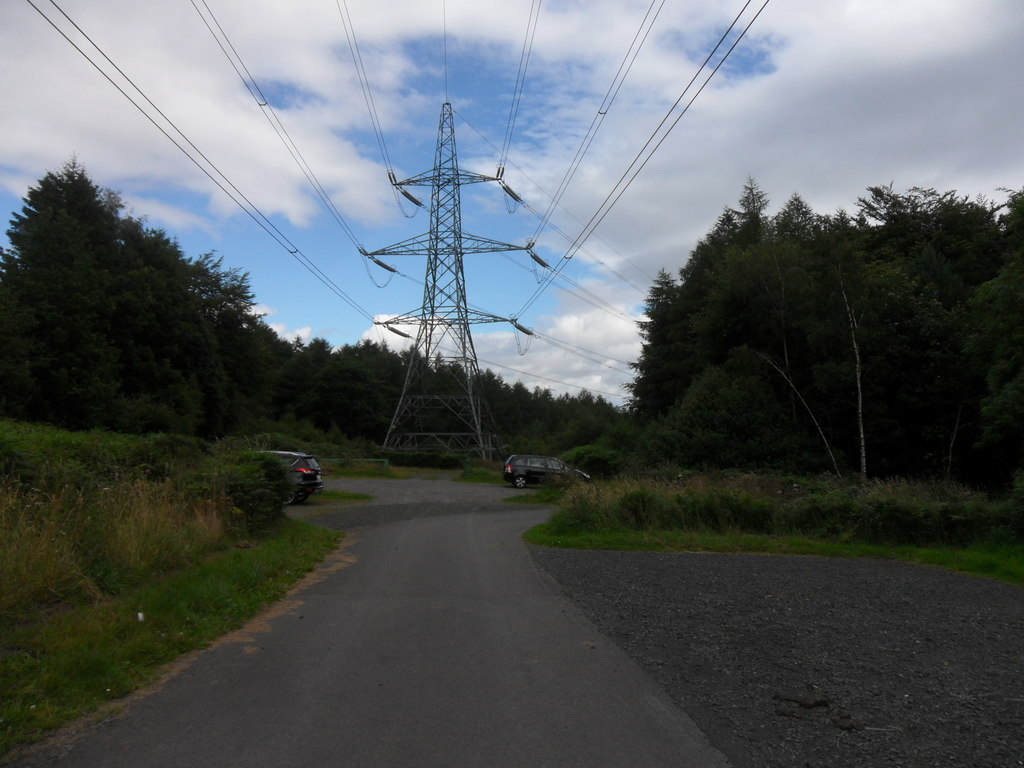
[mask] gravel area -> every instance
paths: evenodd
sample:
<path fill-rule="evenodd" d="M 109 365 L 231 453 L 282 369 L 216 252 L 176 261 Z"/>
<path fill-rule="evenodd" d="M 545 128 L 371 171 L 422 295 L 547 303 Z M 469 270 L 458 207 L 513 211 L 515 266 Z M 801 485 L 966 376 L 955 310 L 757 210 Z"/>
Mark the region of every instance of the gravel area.
<path fill-rule="evenodd" d="M 559 550 L 533 547 L 533 556 L 599 629 L 639 662 L 738 768 L 776 766 L 854 767 L 937 766 L 1007 767 L 1024 765 L 1024 588 L 890 561 L 747 555 L 665 554 Z"/>

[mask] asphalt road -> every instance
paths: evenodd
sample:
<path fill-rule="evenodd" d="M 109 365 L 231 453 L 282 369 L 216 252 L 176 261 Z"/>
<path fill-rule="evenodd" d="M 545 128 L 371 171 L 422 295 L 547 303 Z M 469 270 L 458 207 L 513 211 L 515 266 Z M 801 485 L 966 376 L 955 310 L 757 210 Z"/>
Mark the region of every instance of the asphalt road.
<path fill-rule="evenodd" d="M 373 494 L 374 502 L 334 508 L 321 498 L 295 511 L 321 524 L 350 531 L 346 544 L 306 585 L 250 625 L 188 661 L 160 685 L 126 703 L 122 714 L 54 741 L 19 765 L 55 765 L 86 768 L 141 766 L 149 768 L 369 766 L 429 767 L 658 766 L 725 766 L 729 763 L 639 666 L 598 632 L 529 556 L 519 534 L 548 515 L 545 508 L 501 503 L 511 488 L 457 483 L 443 479 L 333 481 L 342 487 Z"/>

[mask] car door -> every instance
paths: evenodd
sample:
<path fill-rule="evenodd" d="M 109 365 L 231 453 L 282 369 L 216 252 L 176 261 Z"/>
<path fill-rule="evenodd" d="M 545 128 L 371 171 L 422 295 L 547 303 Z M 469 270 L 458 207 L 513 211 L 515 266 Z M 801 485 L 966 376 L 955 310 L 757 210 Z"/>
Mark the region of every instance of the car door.
<path fill-rule="evenodd" d="M 547 471 L 546 460 L 542 457 L 530 457 L 527 461 L 527 475 L 530 482 L 537 483 L 542 483 L 546 478 Z"/>

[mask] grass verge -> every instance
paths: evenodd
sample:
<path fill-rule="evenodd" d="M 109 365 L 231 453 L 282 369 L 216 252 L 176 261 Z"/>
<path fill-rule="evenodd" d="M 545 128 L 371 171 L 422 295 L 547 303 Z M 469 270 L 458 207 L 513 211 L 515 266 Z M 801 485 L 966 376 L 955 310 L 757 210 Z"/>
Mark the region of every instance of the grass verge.
<path fill-rule="evenodd" d="M 157 582 L 143 585 L 89 606 L 71 607 L 30 623 L 0 627 L 0 757 L 18 745 L 36 741 L 55 728 L 90 712 L 157 678 L 163 665 L 184 653 L 202 647 L 245 622 L 270 603 L 281 598 L 295 581 L 315 567 L 338 544 L 341 534 L 295 520 L 284 520 L 247 548 L 231 548 Z"/>
<path fill-rule="evenodd" d="M 991 578 L 1017 584 L 1024 584 L 1024 546 L 949 548 L 944 547 L 890 546 L 876 544 L 819 540 L 804 537 L 670 530 L 567 531 L 564 526 L 548 522 L 537 526 L 524 533 L 524 539 L 531 544 L 562 548 L 668 552 L 699 552 L 809 555 L 829 557 L 868 557 L 900 560 L 919 564 L 936 566 L 963 573 Z"/>

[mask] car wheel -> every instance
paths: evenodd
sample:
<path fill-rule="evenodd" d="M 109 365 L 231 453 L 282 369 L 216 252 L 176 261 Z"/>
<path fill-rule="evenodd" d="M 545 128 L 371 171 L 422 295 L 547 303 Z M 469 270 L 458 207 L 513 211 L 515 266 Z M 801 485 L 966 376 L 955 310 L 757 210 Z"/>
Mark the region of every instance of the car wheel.
<path fill-rule="evenodd" d="M 513 483 L 514 487 L 521 489 L 526 487 L 527 483 L 527 478 L 523 475 L 516 475 L 513 479 Z"/>
<path fill-rule="evenodd" d="M 287 496 L 284 503 L 287 505 L 291 505 L 297 503 L 300 496 L 300 494 L 295 491 L 291 491 Z"/>
<path fill-rule="evenodd" d="M 308 494 L 302 493 L 294 494 L 295 498 L 294 499 L 293 504 L 301 504 L 305 503 L 309 496 Z"/>

